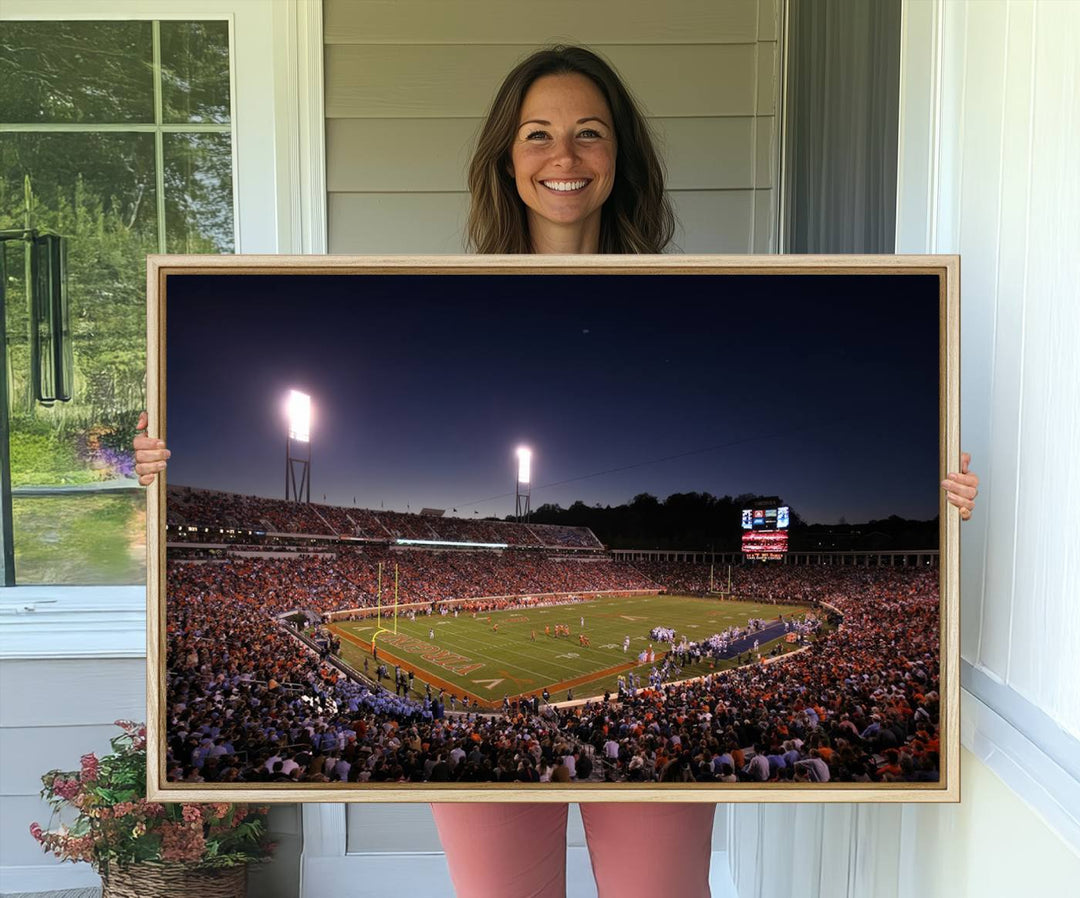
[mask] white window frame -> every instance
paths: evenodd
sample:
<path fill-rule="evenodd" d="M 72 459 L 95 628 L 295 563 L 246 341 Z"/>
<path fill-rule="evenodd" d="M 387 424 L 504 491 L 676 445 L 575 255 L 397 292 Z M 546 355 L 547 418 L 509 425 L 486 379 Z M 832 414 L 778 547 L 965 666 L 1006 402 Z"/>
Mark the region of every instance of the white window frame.
<path fill-rule="evenodd" d="M 46 5 L 34 0 L 6 0 L 0 10 L 0 21 L 225 19 L 230 24 L 231 78 L 237 253 L 325 253 L 326 244 L 324 123 L 322 73 L 322 0 L 54 0 Z"/>
<path fill-rule="evenodd" d="M 326 253 L 326 217 L 321 0 L 50 0 L 5 0 L 0 6 L 0 21 L 125 20 L 225 20 L 229 22 L 234 169 L 234 223 L 237 253 Z M 0 658 L 142 657 L 146 655 L 146 595 L 144 586 L 70 586 L 45 584 L 0 588 Z"/>

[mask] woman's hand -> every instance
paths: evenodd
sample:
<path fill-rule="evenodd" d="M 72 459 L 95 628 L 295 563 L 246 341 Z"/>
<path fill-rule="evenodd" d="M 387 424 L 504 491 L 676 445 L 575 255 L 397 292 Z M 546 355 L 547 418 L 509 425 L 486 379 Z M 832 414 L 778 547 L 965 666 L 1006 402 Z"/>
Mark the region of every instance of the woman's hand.
<path fill-rule="evenodd" d="M 135 470 L 140 484 L 146 486 L 153 482 L 158 472 L 165 470 L 167 461 L 171 454 L 165 446 L 164 441 L 144 435 L 137 435 L 132 442 L 135 452 Z M 136 427 L 137 431 L 145 431 L 148 424 L 148 417 L 145 411 L 141 413 Z"/>
<path fill-rule="evenodd" d="M 970 453 L 961 453 L 961 472 L 952 472 L 948 474 L 946 479 L 941 482 L 941 486 L 945 490 L 948 501 L 959 509 L 962 521 L 970 519 L 974 506 L 974 501 L 978 493 L 979 477 L 969 471 Z"/>

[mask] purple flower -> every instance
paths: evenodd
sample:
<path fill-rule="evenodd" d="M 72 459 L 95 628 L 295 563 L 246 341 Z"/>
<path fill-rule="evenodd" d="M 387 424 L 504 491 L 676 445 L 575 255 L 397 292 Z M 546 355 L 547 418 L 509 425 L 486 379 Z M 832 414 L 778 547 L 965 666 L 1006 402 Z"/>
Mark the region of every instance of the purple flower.
<path fill-rule="evenodd" d="M 135 478 L 133 452 L 114 449 L 109 447 L 102 447 L 96 454 L 98 463 L 115 478 Z"/>

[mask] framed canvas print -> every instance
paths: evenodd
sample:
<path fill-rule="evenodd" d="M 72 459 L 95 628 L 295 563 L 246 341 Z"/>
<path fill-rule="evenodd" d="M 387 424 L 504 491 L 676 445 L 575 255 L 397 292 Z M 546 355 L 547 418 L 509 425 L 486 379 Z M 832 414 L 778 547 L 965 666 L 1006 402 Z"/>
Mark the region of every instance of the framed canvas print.
<path fill-rule="evenodd" d="M 148 590 L 149 794 L 155 799 L 243 801 L 958 801 L 958 511 L 945 503 L 938 483 L 959 461 L 957 257 L 193 257 L 151 256 L 148 263 L 150 434 L 166 439 L 173 457 L 150 491 Z"/>

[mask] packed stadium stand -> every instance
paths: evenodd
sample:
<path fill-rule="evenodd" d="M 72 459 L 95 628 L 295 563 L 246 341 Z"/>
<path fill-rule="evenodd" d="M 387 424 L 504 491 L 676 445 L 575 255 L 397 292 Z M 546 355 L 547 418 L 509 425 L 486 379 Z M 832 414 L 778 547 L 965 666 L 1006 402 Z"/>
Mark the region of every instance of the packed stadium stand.
<path fill-rule="evenodd" d="M 170 485 L 168 489 L 168 520 L 170 525 L 200 528 L 228 528 L 282 534 L 343 537 L 373 541 L 412 539 L 433 541 L 495 543 L 523 547 L 581 549 L 601 549 L 601 544 L 588 528 L 455 518 L 292 502 Z"/>
<path fill-rule="evenodd" d="M 531 698 L 516 699 L 499 714 L 453 713 L 438 698 L 404 697 L 335 667 L 331 642 L 315 642 L 278 618 L 299 608 L 316 616 L 373 602 L 379 561 L 398 565 L 408 601 L 432 604 L 478 597 L 626 590 L 685 589 L 707 577 L 707 566 L 615 563 L 585 528 L 541 527 L 297 504 L 171 487 L 168 502 L 166 775 L 170 781 L 202 783 L 665 781 L 696 782 L 937 781 L 940 726 L 938 569 L 762 565 L 734 566 L 732 588 L 742 597 L 818 605 L 843 618 L 843 624 L 779 663 L 754 663 L 698 679 L 632 691 L 613 700 L 551 707 Z M 428 534 L 414 539 L 505 543 L 507 550 L 408 549 L 393 545 L 394 533 Z M 232 528 L 295 535 L 273 543 L 219 544 L 216 556 L 203 553 L 211 532 Z M 322 526 L 321 536 L 343 535 L 312 552 L 303 536 Z M 173 539 L 194 526 L 200 543 Z"/>

